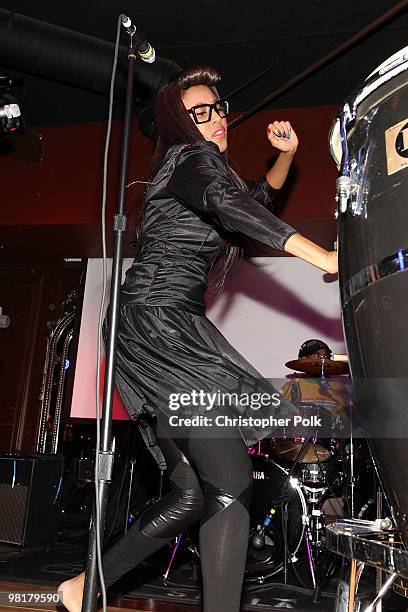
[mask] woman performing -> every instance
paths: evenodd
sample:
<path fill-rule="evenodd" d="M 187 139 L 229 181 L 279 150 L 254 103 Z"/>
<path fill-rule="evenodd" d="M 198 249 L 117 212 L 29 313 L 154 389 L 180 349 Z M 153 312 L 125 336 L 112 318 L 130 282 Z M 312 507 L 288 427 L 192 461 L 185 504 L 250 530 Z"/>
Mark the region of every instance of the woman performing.
<path fill-rule="evenodd" d="M 168 401 L 186 391 L 206 392 L 263 391 L 273 394 L 278 393 L 227 341 L 205 315 L 205 294 L 209 275 L 220 269 L 222 281 L 240 249 L 234 244 L 239 236 L 249 237 L 296 256 L 327 272 L 337 273 L 337 255 L 314 244 L 270 212 L 277 189 L 282 188 L 298 143 L 296 135 L 287 121 L 270 123 L 266 137 L 281 153 L 264 180 L 245 184 L 229 166 L 226 155 L 228 103 L 219 99 L 215 86 L 220 77 L 210 67 L 185 70 L 159 93 L 156 105 L 156 121 L 159 138 L 156 151 L 157 171 L 147 191 L 142 234 L 138 256 L 127 273 L 121 294 L 121 315 L 119 324 L 116 381 L 119 391 L 132 419 L 144 413 L 158 416 L 158 439 L 166 461 L 171 491 L 145 512 L 116 544 L 102 556 L 105 584 L 109 586 L 200 518 L 200 552 L 203 586 L 203 612 L 235 612 L 239 611 L 248 540 L 252 466 L 246 447 L 269 433 L 238 425 L 224 431 L 181 424 L 177 428 L 169 425 L 170 416 L 176 414 Z M 84 580 L 83 573 L 59 586 L 66 607 L 72 612 L 80 612 Z M 275 414 L 291 415 L 292 405 L 283 398 Z M 243 412 L 237 406 L 223 407 L 224 414 L 237 415 Z M 197 409 L 190 404 L 188 414 Z"/>

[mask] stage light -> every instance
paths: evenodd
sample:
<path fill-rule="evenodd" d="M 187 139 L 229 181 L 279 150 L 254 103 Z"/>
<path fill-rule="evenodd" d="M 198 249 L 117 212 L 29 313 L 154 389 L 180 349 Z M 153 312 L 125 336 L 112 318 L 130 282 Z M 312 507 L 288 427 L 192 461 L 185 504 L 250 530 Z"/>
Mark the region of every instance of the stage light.
<path fill-rule="evenodd" d="M 29 127 L 24 120 L 22 108 L 22 104 L 15 94 L 14 89 L 24 86 L 24 81 L 20 78 L 12 78 L 8 76 L 0 76 L 0 144 L 6 143 L 7 147 L 1 151 L 4 155 L 13 150 L 25 161 L 41 161 L 43 154 L 43 150 L 42 137 Z"/>
<path fill-rule="evenodd" d="M 5 328 L 9 327 L 10 323 L 10 317 L 6 315 L 3 315 L 2 311 L 2 307 L 0 307 L 0 328 Z"/>
<path fill-rule="evenodd" d="M 8 76 L 0 76 L 0 135 L 4 136 L 24 133 L 24 125 L 21 108 L 21 104 L 12 91 L 12 88 L 20 86 L 22 82 L 21 79 L 13 79 Z"/>
<path fill-rule="evenodd" d="M 14 102 L 11 95 L 0 96 L 0 130 L 3 135 L 7 135 L 15 133 L 23 134 L 24 130 L 21 109 L 16 99 Z M 8 101 L 4 99 L 8 97 Z"/>

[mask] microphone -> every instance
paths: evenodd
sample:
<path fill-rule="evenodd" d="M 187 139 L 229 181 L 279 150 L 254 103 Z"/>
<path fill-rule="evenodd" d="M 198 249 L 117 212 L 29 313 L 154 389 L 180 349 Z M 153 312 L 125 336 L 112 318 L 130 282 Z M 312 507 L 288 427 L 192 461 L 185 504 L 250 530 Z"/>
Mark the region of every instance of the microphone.
<path fill-rule="evenodd" d="M 153 47 L 148 43 L 145 37 L 141 31 L 137 30 L 136 26 L 132 25 L 131 19 L 122 13 L 121 18 L 122 24 L 128 31 L 132 38 L 132 41 L 137 50 L 139 56 L 144 62 L 151 63 L 155 62 L 155 51 Z"/>
<path fill-rule="evenodd" d="M 263 549 L 265 546 L 265 527 L 264 527 L 259 531 L 255 532 L 250 538 L 250 544 L 254 549 L 259 550 Z"/>

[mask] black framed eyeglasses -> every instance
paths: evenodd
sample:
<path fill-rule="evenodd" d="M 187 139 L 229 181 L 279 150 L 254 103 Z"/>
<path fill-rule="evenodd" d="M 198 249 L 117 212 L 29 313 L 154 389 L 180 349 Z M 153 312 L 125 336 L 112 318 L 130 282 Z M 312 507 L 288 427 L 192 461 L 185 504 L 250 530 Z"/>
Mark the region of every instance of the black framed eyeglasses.
<path fill-rule="evenodd" d="M 218 115 L 222 118 L 226 117 L 229 113 L 229 104 L 227 100 L 219 100 L 211 104 L 202 104 L 194 106 L 189 109 L 187 109 L 188 113 L 192 114 L 195 122 L 197 124 L 205 123 L 211 121 L 212 111 L 215 110 Z"/>

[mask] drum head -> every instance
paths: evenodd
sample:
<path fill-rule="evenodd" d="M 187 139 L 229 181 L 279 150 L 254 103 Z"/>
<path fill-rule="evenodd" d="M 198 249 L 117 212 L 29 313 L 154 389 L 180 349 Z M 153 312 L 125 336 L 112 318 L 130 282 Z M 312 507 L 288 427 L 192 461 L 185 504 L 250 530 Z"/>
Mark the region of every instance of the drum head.
<path fill-rule="evenodd" d="M 408 65 L 408 46 L 397 52 L 387 59 L 368 75 L 364 82 L 356 92 L 353 97 L 353 105 L 358 106 L 365 98 L 382 85 L 396 73 L 407 69 Z M 340 119 L 337 117 L 332 124 L 329 134 L 329 151 L 332 158 L 338 168 L 341 166 L 342 150 L 340 134 Z M 366 82 L 370 80 L 370 84 Z"/>
<path fill-rule="evenodd" d="M 332 158 L 337 167 L 340 167 L 341 163 L 342 155 L 342 150 L 340 134 L 340 122 L 339 118 L 336 118 L 331 127 L 329 134 L 329 151 Z"/>
<path fill-rule="evenodd" d="M 253 492 L 250 513 L 250 531 L 246 570 L 246 581 L 256 581 L 258 576 L 266 578 L 273 576 L 282 570 L 284 561 L 285 539 L 288 553 L 288 559 L 294 559 L 302 543 L 305 529 L 301 518 L 306 512 L 306 503 L 303 494 L 296 481 L 288 482 L 288 471 L 276 463 L 263 457 L 253 456 Z M 285 496 L 285 490 L 288 507 L 288 517 L 286 535 L 283 528 L 282 511 L 282 500 Z M 264 535 L 259 539 L 260 531 L 271 508 L 275 510 L 269 525 L 265 529 Z"/>

